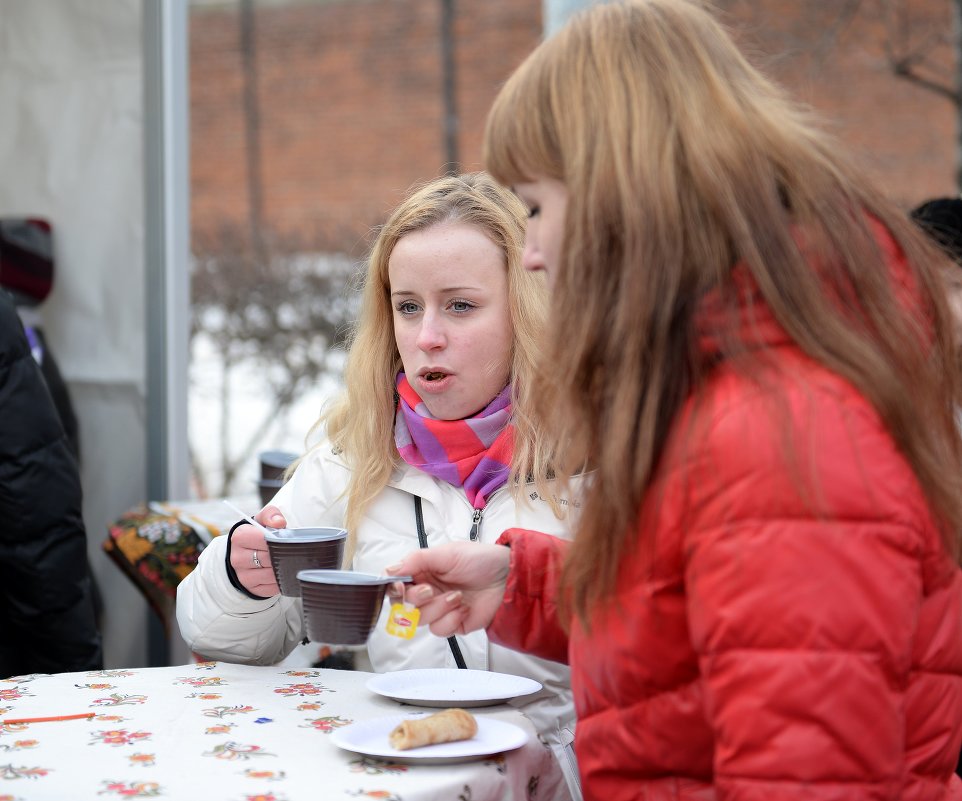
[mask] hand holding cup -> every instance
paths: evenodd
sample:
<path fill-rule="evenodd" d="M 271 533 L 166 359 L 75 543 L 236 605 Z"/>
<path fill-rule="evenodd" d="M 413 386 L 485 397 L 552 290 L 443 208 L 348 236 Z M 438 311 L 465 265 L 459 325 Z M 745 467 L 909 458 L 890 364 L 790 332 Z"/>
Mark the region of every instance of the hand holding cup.
<path fill-rule="evenodd" d="M 462 542 L 457 542 L 412 552 L 401 563 L 385 568 L 386 575 L 410 575 L 414 582 L 403 591 L 404 600 L 420 608 L 420 624 L 429 624 L 432 632 L 437 636 L 445 637 L 485 628 L 490 624 L 503 600 L 510 563 L 510 549 L 505 546 Z M 397 587 L 392 587 L 391 595 L 401 597 Z"/>
<path fill-rule="evenodd" d="M 280 593 L 263 530 L 251 524 L 244 524 L 236 528 L 231 536 L 231 549 L 230 562 L 240 582 L 250 592 L 261 597 L 272 597 Z M 275 506 L 266 506 L 253 518 L 263 526 L 271 528 L 283 528 L 287 525 L 284 515 Z"/>

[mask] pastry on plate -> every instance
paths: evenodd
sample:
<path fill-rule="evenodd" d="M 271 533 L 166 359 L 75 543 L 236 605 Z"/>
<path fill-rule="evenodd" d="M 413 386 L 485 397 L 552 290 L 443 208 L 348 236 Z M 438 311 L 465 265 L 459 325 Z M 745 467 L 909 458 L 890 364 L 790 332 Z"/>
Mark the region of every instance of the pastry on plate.
<path fill-rule="evenodd" d="M 401 723 L 390 732 L 389 739 L 391 747 L 401 751 L 428 745 L 465 740 L 474 737 L 478 729 L 477 722 L 472 714 L 462 709 L 452 708 L 421 718 L 406 720 Z"/>

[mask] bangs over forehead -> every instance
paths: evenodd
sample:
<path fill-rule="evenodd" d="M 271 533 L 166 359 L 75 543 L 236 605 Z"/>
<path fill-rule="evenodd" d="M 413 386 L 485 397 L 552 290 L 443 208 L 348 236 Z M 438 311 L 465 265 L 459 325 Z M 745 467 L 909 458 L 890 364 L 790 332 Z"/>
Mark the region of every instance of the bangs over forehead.
<path fill-rule="evenodd" d="M 530 180 L 536 175 L 562 179 L 563 174 L 559 140 L 556 134 L 558 122 L 557 109 L 551 99 L 556 94 L 551 70 L 554 40 L 549 40 L 538 47 L 509 78 L 497 96 L 487 119 L 483 145 L 483 158 L 486 170 L 500 183 L 507 186 Z"/>

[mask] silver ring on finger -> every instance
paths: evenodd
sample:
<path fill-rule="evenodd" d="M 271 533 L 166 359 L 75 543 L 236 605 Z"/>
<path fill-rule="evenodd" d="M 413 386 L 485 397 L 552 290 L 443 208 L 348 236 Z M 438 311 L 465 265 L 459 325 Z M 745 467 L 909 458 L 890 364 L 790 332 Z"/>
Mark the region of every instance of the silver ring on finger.
<path fill-rule="evenodd" d="M 252 554 L 252 564 L 254 568 L 259 568 L 264 567 L 259 559 L 257 550 L 254 550 Z"/>

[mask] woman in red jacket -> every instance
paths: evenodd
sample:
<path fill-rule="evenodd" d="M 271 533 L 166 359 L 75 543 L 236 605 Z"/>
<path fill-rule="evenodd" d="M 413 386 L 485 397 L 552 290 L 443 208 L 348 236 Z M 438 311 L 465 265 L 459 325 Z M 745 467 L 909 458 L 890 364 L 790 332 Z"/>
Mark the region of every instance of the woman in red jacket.
<path fill-rule="evenodd" d="M 439 548 L 411 555 L 391 570 L 416 576 L 407 593 L 439 636 L 484 627 L 495 641 L 570 664 L 579 720 L 576 746 L 586 799 L 960 799 L 962 784 L 952 773 L 962 736 L 962 575 L 958 563 L 962 525 L 962 449 L 952 416 L 960 389 L 947 313 L 939 284 L 940 257 L 898 209 L 878 195 L 806 115 L 745 61 L 714 17 L 689 0 L 639 0 L 594 6 L 536 49 L 499 93 L 486 130 L 486 166 L 530 206 L 525 266 L 546 272 L 554 290 L 552 336 L 539 389 L 544 420 L 558 439 L 562 473 L 593 471 L 573 545 L 534 532 L 509 529 L 497 545 Z"/>

